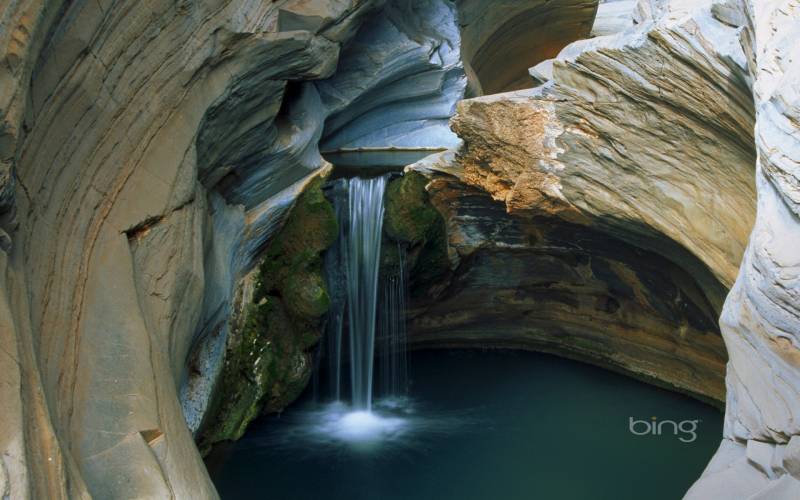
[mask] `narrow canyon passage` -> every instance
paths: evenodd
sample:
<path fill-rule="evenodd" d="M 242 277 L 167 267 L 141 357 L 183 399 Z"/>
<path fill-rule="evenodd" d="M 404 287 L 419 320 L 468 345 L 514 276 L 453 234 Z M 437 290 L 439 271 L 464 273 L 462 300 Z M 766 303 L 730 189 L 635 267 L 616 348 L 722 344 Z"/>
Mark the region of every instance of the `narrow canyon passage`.
<path fill-rule="evenodd" d="M 792 0 L 150 0 L 13 0 L 0 3 L 0 371 L 0 499 L 177 498 L 585 498 L 800 499 L 800 307 L 798 245 L 800 202 L 797 73 L 799 10 Z"/>

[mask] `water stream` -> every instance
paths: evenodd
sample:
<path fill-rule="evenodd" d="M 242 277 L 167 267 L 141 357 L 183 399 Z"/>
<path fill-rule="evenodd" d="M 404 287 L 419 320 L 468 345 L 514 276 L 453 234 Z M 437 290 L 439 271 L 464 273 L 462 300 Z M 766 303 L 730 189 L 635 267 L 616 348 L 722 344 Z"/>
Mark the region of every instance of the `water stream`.
<path fill-rule="evenodd" d="M 406 296 L 407 292 L 406 259 L 406 249 L 402 244 L 396 243 L 398 263 L 396 267 L 384 277 L 381 305 L 379 312 L 380 326 L 379 334 L 380 356 L 380 394 L 386 399 L 403 400 L 407 395 L 407 363 Z"/>
<path fill-rule="evenodd" d="M 325 254 L 325 269 L 331 303 L 324 343 L 326 347 L 319 352 L 327 361 L 317 363 L 316 383 L 326 378 L 328 394 L 317 389 L 316 396 L 319 401 L 337 403 L 340 409 L 346 396 L 349 392 L 349 408 L 355 412 L 366 412 L 361 415 L 348 415 L 348 420 L 360 418 L 363 423 L 376 422 L 377 415 L 372 413 L 375 395 L 396 405 L 406 394 L 406 348 L 405 305 L 406 287 L 405 248 L 398 243 L 386 241 L 383 233 L 384 197 L 389 175 L 379 177 L 339 179 L 330 185 L 326 194 L 332 201 L 340 228 L 338 241 Z M 395 245 L 396 262 L 381 263 L 383 245 Z"/>
<path fill-rule="evenodd" d="M 372 407 L 373 376 L 378 298 L 378 280 L 379 276 L 384 208 L 384 196 L 386 185 L 386 175 L 367 179 L 355 178 L 349 180 L 349 228 L 347 234 L 346 280 L 350 354 L 351 394 L 352 404 L 356 409 L 370 411 Z"/>

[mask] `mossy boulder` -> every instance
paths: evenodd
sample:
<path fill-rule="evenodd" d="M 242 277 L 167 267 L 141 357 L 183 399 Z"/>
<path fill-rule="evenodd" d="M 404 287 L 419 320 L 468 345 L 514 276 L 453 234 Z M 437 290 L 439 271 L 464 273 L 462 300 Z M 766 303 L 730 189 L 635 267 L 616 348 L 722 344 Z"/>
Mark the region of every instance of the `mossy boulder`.
<path fill-rule="evenodd" d="M 257 293 L 265 294 L 282 288 L 286 279 L 296 273 L 306 271 L 319 273 L 321 266 L 321 254 L 336 240 L 338 233 L 338 224 L 333 206 L 324 196 L 322 189 L 323 178 L 313 181 L 297 201 L 284 227 L 272 240 L 267 248 L 265 257 L 260 267 L 262 272 Z"/>
<path fill-rule="evenodd" d="M 443 218 L 430 201 L 426 188 L 428 180 L 421 174 L 414 171 L 407 171 L 403 176 L 388 183 L 385 199 L 385 210 L 384 231 L 389 243 L 382 246 L 382 267 L 386 268 L 396 266 L 399 260 L 396 243 L 404 245 L 408 251 L 408 267 L 411 278 L 412 293 L 419 292 L 448 272 L 449 266 L 447 247 L 446 226 Z"/>
<path fill-rule="evenodd" d="M 200 450 L 207 451 L 214 442 L 239 439 L 251 421 L 261 414 L 280 411 L 297 398 L 307 385 L 311 374 L 311 357 L 308 351 L 321 339 L 324 317 L 330 302 L 322 274 L 322 253 L 337 239 L 338 227 L 333 207 L 322 194 L 322 178 L 313 181 L 298 199 L 282 229 L 272 238 L 255 273 L 255 286 L 250 303 L 243 305 L 239 317 L 233 319 L 233 327 L 227 343 L 224 368 L 213 419 L 199 439 Z"/>
<path fill-rule="evenodd" d="M 330 302 L 324 281 L 319 273 L 306 270 L 302 270 L 289 275 L 285 281 L 283 289 L 283 298 L 287 308 L 294 316 L 310 318 L 320 317 L 328 311 Z"/>
<path fill-rule="evenodd" d="M 431 205 L 426 189 L 427 179 L 422 175 L 413 171 L 408 171 L 404 176 L 394 180 L 388 185 L 385 197 L 385 214 L 384 227 L 388 236 L 392 239 L 413 245 L 424 242 L 442 219 L 437 210 Z"/>

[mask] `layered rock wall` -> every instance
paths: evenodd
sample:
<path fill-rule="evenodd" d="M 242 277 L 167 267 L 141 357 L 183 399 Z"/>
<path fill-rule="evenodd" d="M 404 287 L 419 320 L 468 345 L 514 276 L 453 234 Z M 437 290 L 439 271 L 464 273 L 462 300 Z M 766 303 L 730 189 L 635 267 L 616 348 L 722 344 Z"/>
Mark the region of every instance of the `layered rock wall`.
<path fill-rule="evenodd" d="M 728 289 L 733 283 L 755 214 L 753 116 L 746 57 L 739 44 L 739 30 L 705 10 L 695 16 L 674 14 L 659 21 L 641 19 L 636 30 L 575 42 L 550 63 L 551 79 L 534 89 L 469 99 L 460 103 L 451 125 L 465 143 L 458 151 L 410 167 L 428 173 L 431 202 L 442 210 L 447 222 L 452 264 L 451 279 L 417 301 L 411 336 L 422 345 L 462 345 L 472 342 L 546 350 L 588 360 L 714 401 L 723 402 L 726 354 L 716 321 Z"/>
<path fill-rule="evenodd" d="M 800 429 L 798 425 L 800 410 L 800 310 L 799 291 L 800 264 L 797 251 L 800 208 L 797 194 L 800 190 L 797 167 L 800 151 L 797 129 L 798 118 L 797 67 L 794 63 L 800 49 L 797 5 L 793 2 L 772 1 L 748 2 L 741 4 L 721 4 L 720 11 L 743 24 L 742 43 L 747 50 L 756 107 L 755 143 L 757 148 L 756 179 L 758 190 L 758 209 L 755 223 L 737 280 L 727 298 L 720 322 L 730 358 L 727 375 L 728 393 L 724 437 L 719 450 L 701 478 L 686 496 L 691 499 L 711 498 L 791 499 L 800 497 Z"/>
<path fill-rule="evenodd" d="M 3 431 L 5 485 L 13 498 L 144 497 L 204 498 L 216 496 L 183 417 L 178 393 L 187 376 L 187 356 L 200 339 L 210 336 L 223 339 L 234 288 L 307 179 L 322 167 L 313 131 L 297 108 L 282 105 L 289 81 L 330 77 L 336 67 L 341 44 L 351 39 L 363 19 L 380 5 L 376 2 L 322 2 L 314 5 L 314 30 L 302 23 L 287 27 L 286 16 L 312 8 L 303 2 L 118 2 L 17 2 L 3 5 L 3 126 L 3 172 L 13 166 L 17 209 L 2 227 L 14 230 L 12 245 L 5 236 L 3 338 L 12 385 L 5 387 L 10 407 Z M 247 169 L 248 162 L 271 155 L 284 159 L 266 181 Z M 14 185 L 4 175 L 4 207 Z"/>
<path fill-rule="evenodd" d="M 543 60 L 556 56 L 563 47 L 572 42 L 589 36 L 598 6 L 598 0 L 562 0 L 558 1 L 538 0 L 457 0 L 462 37 L 461 54 L 470 79 L 471 95 L 492 94 L 531 87 L 527 69 Z"/>

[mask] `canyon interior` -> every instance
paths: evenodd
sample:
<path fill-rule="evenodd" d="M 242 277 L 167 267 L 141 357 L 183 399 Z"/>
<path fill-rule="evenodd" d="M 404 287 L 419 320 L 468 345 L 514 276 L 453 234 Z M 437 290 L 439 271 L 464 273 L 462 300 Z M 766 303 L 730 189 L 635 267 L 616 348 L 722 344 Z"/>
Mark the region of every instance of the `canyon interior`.
<path fill-rule="evenodd" d="M 382 222 L 373 231 L 375 276 L 407 272 L 408 300 L 390 299 L 408 324 L 394 329 L 410 349 L 478 347 L 542 351 L 600 366 L 725 408 L 720 447 L 685 499 L 800 499 L 800 65 L 800 3 L 789 0 L 0 0 L 0 498 L 218 498 L 202 456 L 220 442 L 239 439 L 257 416 L 281 411 L 302 394 L 313 377 L 319 345 L 346 298 L 332 287 L 331 260 L 346 228 L 334 198 L 347 171 L 368 175 L 382 190 Z"/>

